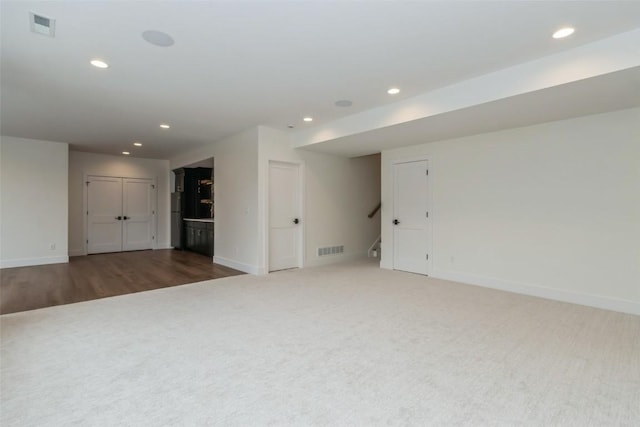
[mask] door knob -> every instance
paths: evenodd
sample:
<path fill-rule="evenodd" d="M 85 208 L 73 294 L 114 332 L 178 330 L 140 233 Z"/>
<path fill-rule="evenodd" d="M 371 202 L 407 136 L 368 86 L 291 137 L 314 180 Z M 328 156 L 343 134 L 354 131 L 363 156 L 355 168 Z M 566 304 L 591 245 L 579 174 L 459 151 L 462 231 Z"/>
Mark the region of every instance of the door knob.
<path fill-rule="evenodd" d="M 394 225 L 398 225 L 400 222 L 396 219 L 394 219 L 393 222 Z"/>
<path fill-rule="evenodd" d="M 124 216 L 123 219 L 126 220 L 131 218 L 127 216 Z"/>
<path fill-rule="evenodd" d="M 293 220 L 294 224 L 298 224 L 299 222 L 299 220 L 300 219 L 296 218 Z"/>
<path fill-rule="evenodd" d="M 120 220 L 122 220 L 122 216 L 119 216 L 115 217 L 115 219 Z"/>

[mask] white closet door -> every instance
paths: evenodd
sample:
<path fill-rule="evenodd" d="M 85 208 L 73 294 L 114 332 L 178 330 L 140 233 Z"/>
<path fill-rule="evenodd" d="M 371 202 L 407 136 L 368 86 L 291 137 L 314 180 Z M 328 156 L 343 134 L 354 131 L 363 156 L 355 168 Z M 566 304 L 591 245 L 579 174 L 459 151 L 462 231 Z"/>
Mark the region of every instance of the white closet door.
<path fill-rule="evenodd" d="M 301 226 L 300 221 L 300 202 L 299 165 L 271 162 L 269 166 L 269 271 L 274 271 L 298 267 L 300 263 Z"/>
<path fill-rule="evenodd" d="M 153 185 L 150 179 L 123 178 L 123 239 L 122 250 L 126 251 L 135 250 L 153 249 Z"/>
<path fill-rule="evenodd" d="M 393 269 L 422 274 L 428 274 L 428 253 L 429 241 L 428 216 L 428 181 L 428 161 L 413 161 L 415 162 L 399 163 L 394 165 L 394 218 Z"/>
<path fill-rule="evenodd" d="M 89 254 L 111 252 L 117 252 L 122 250 L 122 182 L 121 178 L 107 177 L 88 177 L 87 192 L 87 215 L 88 219 L 87 240 L 87 250 Z"/>

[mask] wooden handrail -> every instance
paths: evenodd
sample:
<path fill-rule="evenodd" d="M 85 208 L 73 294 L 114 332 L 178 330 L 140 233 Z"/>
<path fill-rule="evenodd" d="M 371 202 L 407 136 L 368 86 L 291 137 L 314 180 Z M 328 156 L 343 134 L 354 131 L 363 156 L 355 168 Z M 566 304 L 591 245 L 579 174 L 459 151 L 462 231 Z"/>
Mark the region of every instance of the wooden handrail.
<path fill-rule="evenodd" d="M 378 211 L 381 207 L 381 201 L 372 211 L 368 216 L 368 218 L 373 218 L 373 217 Z"/>

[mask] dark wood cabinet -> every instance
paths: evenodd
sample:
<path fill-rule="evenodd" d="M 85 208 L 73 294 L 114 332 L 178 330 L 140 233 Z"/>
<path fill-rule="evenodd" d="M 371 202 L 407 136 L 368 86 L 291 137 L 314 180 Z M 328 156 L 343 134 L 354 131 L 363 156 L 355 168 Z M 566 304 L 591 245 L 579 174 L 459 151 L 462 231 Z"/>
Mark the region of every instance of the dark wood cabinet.
<path fill-rule="evenodd" d="M 193 251 L 195 247 L 195 229 L 193 226 L 194 223 L 189 221 L 185 221 L 184 225 L 185 237 L 184 235 L 185 243 L 185 249 L 188 250 Z"/>
<path fill-rule="evenodd" d="M 184 168 L 185 173 L 184 178 L 185 211 L 183 217 L 190 218 L 213 218 L 213 191 L 212 168 Z"/>
<path fill-rule="evenodd" d="M 175 175 L 175 192 L 182 193 L 182 203 L 181 212 L 183 218 L 214 218 L 214 213 L 213 202 L 214 200 L 212 168 L 199 167 L 197 168 L 180 168 L 173 171 Z"/>
<path fill-rule="evenodd" d="M 213 257 L 214 253 L 213 249 L 214 247 L 214 224 L 212 223 L 207 223 L 206 235 L 207 237 L 207 245 L 206 247 L 208 252 L 206 253 L 210 256 Z"/>
<path fill-rule="evenodd" d="M 199 253 L 208 256 L 213 256 L 214 240 L 214 224 L 210 222 L 202 222 L 185 220 L 185 244 L 187 250 Z"/>
<path fill-rule="evenodd" d="M 213 218 L 213 181 L 210 176 L 209 178 L 202 178 L 198 180 L 197 208 L 198 218 Z"/>
<path fill-rule="evenodd" d="M 196 214 L 196 206 L 195 201 L 197 192 L 195 186 L 196 179 L 194 174 L 191 169 L 185 169 L 185 188 L 184 192 L 185 204 L 184 217 L 189 218 L 199 218 Z"/>
<path fill-rule="evenodd" d="M 172 211 L 175 211 L 176 224 L 171 224 L 173 228 L 181 227 L 182 240 L 184 249 L 208 256 L 213 256 L 214 232 L 214 226 L 212 222 L 192 221 L 188 219 L 213 219 L 213 189 L 212 168 L 199 167 L 197 168 L 185 168 L 175 169 L 175 189 L 180 195 L 180 206 L 172 206 Z"/>

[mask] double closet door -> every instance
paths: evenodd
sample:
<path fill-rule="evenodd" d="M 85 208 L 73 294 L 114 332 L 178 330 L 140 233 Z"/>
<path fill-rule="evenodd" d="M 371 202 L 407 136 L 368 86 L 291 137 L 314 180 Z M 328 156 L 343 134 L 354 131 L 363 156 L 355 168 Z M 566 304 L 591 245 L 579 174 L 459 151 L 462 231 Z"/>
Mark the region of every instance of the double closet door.
<path fill-rule="evenodd" d="M 87 180 L 87 250 L 89 254 L 150 249 L 154 248 L 155 182 L 150 179 L 95 176 L 89 176 Z"/>

